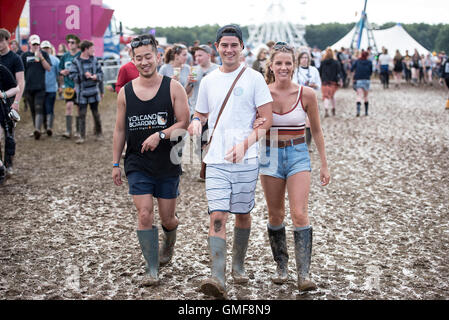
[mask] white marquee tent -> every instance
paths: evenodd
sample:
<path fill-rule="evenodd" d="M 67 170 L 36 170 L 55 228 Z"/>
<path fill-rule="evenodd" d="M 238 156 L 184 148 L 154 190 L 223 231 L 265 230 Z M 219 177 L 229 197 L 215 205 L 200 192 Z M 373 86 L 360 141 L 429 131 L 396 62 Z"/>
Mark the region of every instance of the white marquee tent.
<path fill-rule="evenodd" d="M 398 24 L 390 28 L 381 30 L 373 30 L 373 34 L 375 39 L 378 50 L 380 51 L 382 47 L 387 48 L 390 55 L 394 55 L 397 49 L 398 49 L 403 56 L 408 49 L 409 54 L 413 55 L 415 48 L 421 54 L 427 55 L 430 52 L 409 35 L 403 27 L 399 24 Z M 349 48 L 351 45 L 352 38 L 355 31 L 355 26 L 350 32 L 332 46 L 330 48 L 339 50 L 342 47 Z M 360 48 L 365 50 L 368 46 L 368 38 L 366 29 L 364 29 Z"/>

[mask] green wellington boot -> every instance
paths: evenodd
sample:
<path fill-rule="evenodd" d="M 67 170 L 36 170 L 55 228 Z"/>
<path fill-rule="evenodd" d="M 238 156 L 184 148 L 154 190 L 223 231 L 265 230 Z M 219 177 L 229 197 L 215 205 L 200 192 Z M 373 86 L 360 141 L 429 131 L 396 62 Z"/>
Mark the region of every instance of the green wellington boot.
<path fill-rule="evenodd" d="M 247 283 L 249 279 L 244 268 L 244 262 L 248 246 L 249 237 L 250 233 L 250 229 L 243 229 L 235 227 L 234 230 L 233 257 L 232 255 L 232 276 L 235 283 L 239 284 L 243 284 Z"/>
<path fill-rule="evenodd" d="M 160 266 L 163 266 L 167 264 L 171 261 L 173 254 L 174 250 L 174 246 L 176 242 L 176 237 L 177 227 L 173 230 L 172 231 L 168 231 L 162 226 L 164 233 L 164 239 L 159 254 L 159 260 Z"/>
<path fill-rule="evenodd" d="M 146 286 L 150 286 L 159 284 L 159 279 L 158 275 L 159 267 L 159 252 L 158 229 L 155 225 L 151 230 L 137 230 L 137 234 L 142 253 L 145 259 L 146 263 L 146 271 L 145 275 L 142 280 L 142 285 Z"/>
<path fill-rule="evenodd" d="M 209 237 L 208 239 L 210 256 L 211 262 L 211 277 L 202 281 L 200 288 L 201 292 L 209 296 L 215 297 L 219 299 L 226 299 L 227 297 L 225 280 L 226 276 L 226 240 L 218 237 Z"/>

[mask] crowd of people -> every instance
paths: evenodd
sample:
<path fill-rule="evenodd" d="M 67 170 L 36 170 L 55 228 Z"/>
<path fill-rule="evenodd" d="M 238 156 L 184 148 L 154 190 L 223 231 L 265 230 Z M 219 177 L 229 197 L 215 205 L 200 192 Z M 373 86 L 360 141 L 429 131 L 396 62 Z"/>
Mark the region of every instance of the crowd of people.
<path fill-rule="evenodd" d="M 81 41 L 76 35 L 70 34 L 66 37 L 67 46 L 63 44 L 59 45 L 57 53 L 51 42 L 47 40 L 41 41 L 39 35 L 31 35 L 28 39 L 28 51 L 22 52 L 16 40 L 10 41 L 11 35 L 7 29 L 0 29 L 0 65 L 4 66 L 14 79 L 13 86 L 18 89 L 14 95 L 2 94 L 10 91 L 11 88 L 2 83 L 0 89 L 2 95 L 0 115 L 0 123 L 4 131 L 4 157 L 0 157 L 0 180 L 2 181 L 14 174 L 13 160 L 15 155 L 16 145 L 14 135 L 15 121 L 20 120 L 19 107 L 23 96 L 24 111 L 30 110 L 34 131 L 29 135 L 38 141 L 44 133 L 49 137 L 53 136 L 54 118 L 54 108 L 57 97 L 64 99 L 66 103 L 66 131 L 61 135 L 68 139 L 74 137 L 77 144 L 83 144 L 86 137 L 86 111 L 90 105 L 95 125 L 94 131 L 96 140 L 103 140 L 101 121 L 98 106 L 103 96 L 104 92 L 102 67 L 95 55 L 95 47 L 93 43 L 87 40 Z M 76 121 L 74 133 L 72 134 L 72 119 L 74 106 L 76 106 Z"/>
<path fill-rule="evenodd" d="M 230 213 L 235 216 L 233 234 L 231 273 L 234 283 L 245 284 L 250 280 L 245 270 L 245 259 L 251 232 L 251 212 L 255 206 L 255 188 L 260 175 L 268 211 L 267 234 L 276 266 L 272 281 L 278 285 L 288 280 L 288 255 L 285 224 L 285 200 L 287 191 L 293 230 L 297 285 L 299 291 L 315 290 L 317 286 L 312 280 L 310 271 L 313 231 L 308 215 L 308 201 L 311 181 L 310 142 L 314 139 L 320 159 L 320 182 L 322 186 L 329 185 L 330 179 L 317 99 L 320 91 L 324 107 L 324 117 L 336 116 L 335 94 L 340 87 L 348 86 L 351 81 L 356 92 L 356 117 L 360 116 L 362 103 L 368 116 L 370 81 L 373 73 L 379 73 L 385 90 L 389 87 L 390 72 L 407 80 L 407 68 L 411 69 L 410 82 L 417 86 L 420 81 L 430 83 L 436 69 L 449 88 L 449 63 L 446 56 L 430 59 L 400 57 L 390 58 L 386 49 L 376 57 L 369 49 L 353 52 L 343 48 L 339 51 L 291 47 L 288 43 L 270 41 L 254 54 L 245 46 L 241 29 L 236 25 L 228 25 L 218 29 L 215 43 L 202 44 L 198 41 L 190 48 L 183 44 L 160 46 L 152 34 L 135 37 L 128 46 L 131 61 L 120 68 L 115 89 L 117 96 L 117 111 L 113 139 L 112 180 L 117 187 L 123 185 L 121 165 L 122 157 L 129 190 L 137 212 L 137 237 L 147 268 L 141 284 L 149 286 L 160 284 L 159 269 L 173 259 L 179 220 L 175 210 L 182 170 L 180 162 L 172 151 L 186 132 L 203 147 L 205 194 L 208 204 L 209 223 L 208 244 L 211 274 L 199 286 L 204 294 L 220 298 L 227 298 L 226 263 L 227 256 L 226 223 Z M 9 48 L 10 33 L 3 29 L 0 33 L 0 98 L 14 111 L 18 111 L 22 93 L 32 114 L 34 129 L 32 136 L 39 141 L 43 127 L 48 136 L 53 136 L 54 105 L 58 93 L 62 94 L 66 103 L 66 138 L 76 137 L 76 143 L 83 144 L 86 138 L 86 113 L 89 105 L 94 119 L 96 139 L 102 140 L 102 126 L 98 107 L 103 95 L 103 73 L 92 42 L 82 41 L 75 35 L 66 36 L 68 50 L 58 49 L 59 58 L 51 43 L 33 35 L 29 38 L 29 50 L 18 55 Z M 5 131 L 5 157 L 0 172 L 12 174 L 12 161 L 15 150 L 12 116 L 4 112 L 0 114 L 0 121 Z M 159 229 L 154 222 L 154 197 L 157 202 L 163 237 L 160 245 Z M 73 108 L 77 111 L 74 135 L 72 128 Z"/>

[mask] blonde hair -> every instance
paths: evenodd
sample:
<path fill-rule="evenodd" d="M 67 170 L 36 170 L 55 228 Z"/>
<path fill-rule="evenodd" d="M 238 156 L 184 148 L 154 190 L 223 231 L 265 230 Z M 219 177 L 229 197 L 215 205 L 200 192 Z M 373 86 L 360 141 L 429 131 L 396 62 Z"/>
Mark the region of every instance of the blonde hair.
<path fill-rule="evenodd" d="M 323 56 L 322 60 L 333 59 L 335 59 L 334 51 L 329 47 L 328 48 L 327 47 Z"/>
<path fill-rule="evenodd" d="M 273 72 L 270 67 L 271 67 L 274 61 L 275 57 L 278 53 L 291 53 L 293 62 L 293 66 L 295 66 L 295 53 L 293 48 L 287 47 L 283 47 L 279 49 L 273 49 L 267 63 L 266 71 L 265 72 L 265 79 L 267 84 L 270 84 L 275 82 L 275 77 Z M 293 78 L 293 74 L 292 72 L 292 76 Z"/>

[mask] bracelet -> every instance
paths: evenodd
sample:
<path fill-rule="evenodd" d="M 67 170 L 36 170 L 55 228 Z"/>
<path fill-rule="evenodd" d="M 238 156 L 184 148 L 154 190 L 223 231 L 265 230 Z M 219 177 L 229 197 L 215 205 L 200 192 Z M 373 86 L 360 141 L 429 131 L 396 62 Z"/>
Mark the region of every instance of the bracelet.
<path fill-rule="evenodd" d="M 191 119 L 193 120 L 191 121 L 197 120 L 201 122 L 201 119 L 199 117 L 195 117 Z"/>
<path fill-rule="evenodd" d="M 119 168 L 120 167 L 119 163 L 114 163 L 113 166 L 113 168 Z"/>
<path fill-rule="evenodd" d="M 7 100 L 6 99 L 8 98 L 6 92 L 7 91 L 1 91 L 2 96 L 3 94 L 3 99 Z"/>

